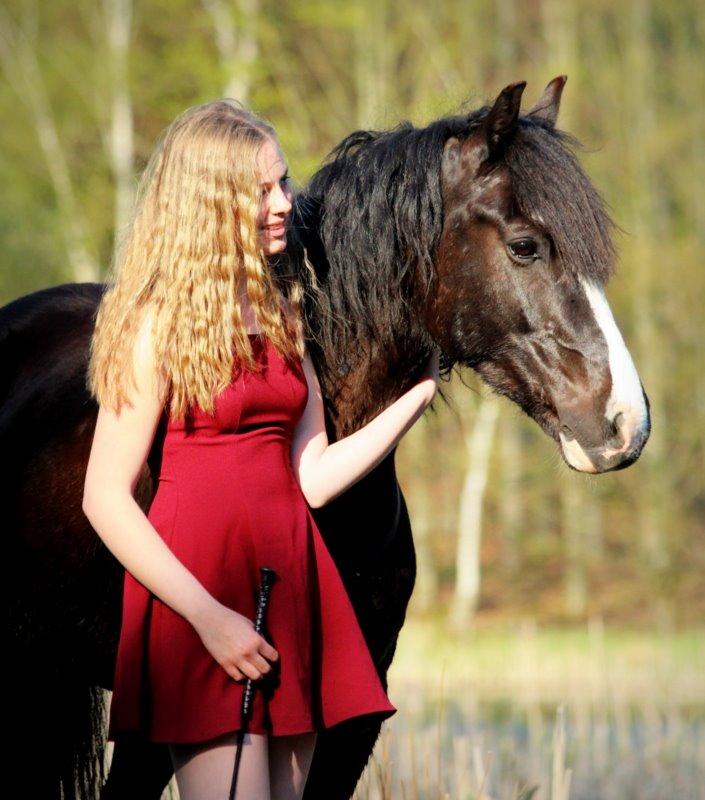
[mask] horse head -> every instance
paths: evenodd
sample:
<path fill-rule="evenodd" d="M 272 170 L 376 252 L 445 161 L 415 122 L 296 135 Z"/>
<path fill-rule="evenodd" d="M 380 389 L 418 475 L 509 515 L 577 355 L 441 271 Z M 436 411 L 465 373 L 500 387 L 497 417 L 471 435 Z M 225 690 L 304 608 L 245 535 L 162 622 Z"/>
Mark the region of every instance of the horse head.
<path fill-rule="evenodd" d="M 492 104 L 463 115 L 443 118 L 420 130 L 407 123 L 385 132 L 358 131 L 342 141 L 297 200 L 296 221 L 323 291 L 317 312 L 309 312 L 309 326 L 319 351 L 318 366 L 335 434 L 346 435 L 376 413 L 414 379 L 434 343 L 442 348 L 444 370 L 458 363 L 474 368 L 487 384 L 519 405 L 558 443 L 565 462 L 578 471 L 598 473 L 625 467 L 637 460 L 650 432 L 648 401 L 603 291 L 615 263 L 611 221 L 598 194 L 570 148 L 577 140 L 555 127 L 565 75 L 551 80 L 538 102 L 524 115 L 519 114 L 524 81 L 505 87 Z"/>
<path fill-rule="evenodd" d="M 513 400 L 559 443 L 564 460 L 577 471 L 596 473 L 626 467 L 637 459 L 650 433 L 648 402 L 633 363 L 602 291 L 613 267 L 614 253 L 610 236 L 611 222 L 595 189 L 564 142 L 568 137 L 555 129 L 565 75 L 551 80 L 539 101 L 523 117 L 518 113 L 524 81 L 505 87 L 492 107 L 472 116 L 467 135 L 449 137 L 444 147 L 441 170 L 444 204 L 444 223 L 436 258 L 436 283 L 426 318 L 434 337 L 451 357 L 474 368 L 497 391 Z"/>

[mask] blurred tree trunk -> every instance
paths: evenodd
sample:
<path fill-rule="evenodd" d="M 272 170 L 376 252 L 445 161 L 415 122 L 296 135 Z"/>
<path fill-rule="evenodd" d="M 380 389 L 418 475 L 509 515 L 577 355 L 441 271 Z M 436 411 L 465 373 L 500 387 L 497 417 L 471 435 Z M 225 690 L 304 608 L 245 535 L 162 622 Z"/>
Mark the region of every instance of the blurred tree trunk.
<path fill-rule="evenodd" d="M 565 563 L 564 594 L 565 610 L 569 616 L 576 618 L 586 615 L 588 596 L 587 565 L 595 542 L 601 539 L 601 518 L 599 504 L 595 498 L 591 503 L 583 484 L 584 477 L 569 471 L 567 467 L 562 467 L 560 484 L 561 514 L 561 527 L 563 536 Z"/>
<path fill-rule="evenodd" d="M 522 455 L 520 422 L 517 418 L 515 409 L 505 405 L 502 410 L 499 446 L 500 457 L 499 504 L 500 533 L 502 542 L 501 557 L 506 573 L 511 577 L 517 576 L 521 568 L 521 555 L 520 544 L 523 514 L 522 480 Z"/>
<path fill-rule="evenodd" d="M 107 137 L 109 161 L 115 185 L 115 232 L 116 238 L 129 222 L 134 196 L 134 129 L 132 105 L 129 83 L 129 54 L 132 16 L 132 0 L 103 0 L 104 19 L 107 43 L 110 101 L 109 132 Z"/>
<path fill-rule="evenodd" d="M 649 442 L 642 457 L 642 478 L 639 484 L 641 498 L 638 504 L 642 549 L 650 567 L 658 573 L 669 565 L 668 528 L 669 490 L 665 448 L 664 377 L 662 346 L 658 332 L 661 301 L 661 292 L 657 280 L 658 266 L 654 261 L 660 251 L 659 243 L 668 237 L 667 204 L 659 199 L 659 188 L 652 161 L 657 128 L 655 113 L 656 99 L 652 90 L 654 78 L 654 57 L 650 28 L 651 13 L 649 0 L 631 0 L 629 7 L 624 95 L 625 116 L 629 125 L 629 141 L 639 142 L 639 146 L 629 147 L 627 164 L 634 271 L 633 311 L 638 349 L 638 370 L 649 400 L 653 428 Z"/>
<path fill-rule="evenodd" d="M 223 96 L 236 99 L 246 105 L 249 103 L 254 66 L 258 56 L 257 24 L 260 7 L 260 0 L 202 0 L 204 7 L 211 19 L 223 77 Z"/>
<path fill-rule="evenodd" d="M 460 502 L 456 559 L 456 575 L 454 595 L 450 613 L 450 624 L 456 630 L 461 630 L 471 620 L 476 608 L 479 596 L 481 571 L 481 538 L 483 515 L 483 505 L 486 489 L 499 405 L 498 399 L 491 395 L 482 398 L 477 409 L 471 431 L 464 434 L 467 457 L 467 467 Z"/>
<path fill-rule="evenodd" d="M 62 224 L 62 233 L 73 280 L 79 282 L 99 280 L 98 266 L 88 247 L 88 226 L 76 199 L 66 155 L 62 146 L 36 54 L 35 44 L 21 28 L 15 25 L 7 13 L 0 9 L 0 63 L 8 81 L 20 99 L 29 110 L 54 192 Z"/>

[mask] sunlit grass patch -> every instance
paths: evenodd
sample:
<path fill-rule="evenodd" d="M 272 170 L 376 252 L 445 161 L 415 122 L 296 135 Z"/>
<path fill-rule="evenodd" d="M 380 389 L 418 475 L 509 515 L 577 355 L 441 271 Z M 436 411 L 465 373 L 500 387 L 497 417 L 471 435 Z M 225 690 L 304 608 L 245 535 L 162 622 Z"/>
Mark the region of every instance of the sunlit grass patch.
<path fill-rule="evenodd" d="M 465 638 L 444 636 L 443 625 L 410 621 L 403 633 L 390 675 L 390 696 L 400 710 L 385 726 L 372 759 L 356 791 L 356 800 L 378 800 L 389 797 L 416 800 L 569 800 L 701 800 L 705 795 L 705 648 L 700 632 L 673 634 L 605 631 L 596 622 L 587 630 L 539 630 L 528 624 L 513 633 L 475 630 Z"/>

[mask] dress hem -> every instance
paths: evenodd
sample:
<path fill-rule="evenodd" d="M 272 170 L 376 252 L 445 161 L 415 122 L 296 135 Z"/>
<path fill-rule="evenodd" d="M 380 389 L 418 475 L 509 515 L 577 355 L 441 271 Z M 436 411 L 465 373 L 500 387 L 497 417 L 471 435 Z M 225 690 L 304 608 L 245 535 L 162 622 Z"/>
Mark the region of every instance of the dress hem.
<path fill-rule="evenodd" d="M 381 717 L 380 722 L 384 721 L 397 712 L 397 708 L 391 708 L 351 714 L 340 718 L 333 723 L 315 728 L 307 726 L 303 729 L 299 726 L 288 727 L 283 724 L 269 730 L 253 729 L 248 725 L 246 732 L 260 735 L 279 736 L 298 735 L 308 733 L 316 733 L 331 729 L 343 723 L 347 723 L 355 719 Z M 148 737 L 139 729 L 123 729 L 109 736 L 107 741 L 116 742 L 122 739 L 131 739 L 138 738 L 159 744 L 179 744 L 198 743 L 208 741 L 230 733 L 237 733 L 241 728 L 237 726 L 223 725 L 208 729 L 207 733 L 186 738 L 162 737 Z"/>

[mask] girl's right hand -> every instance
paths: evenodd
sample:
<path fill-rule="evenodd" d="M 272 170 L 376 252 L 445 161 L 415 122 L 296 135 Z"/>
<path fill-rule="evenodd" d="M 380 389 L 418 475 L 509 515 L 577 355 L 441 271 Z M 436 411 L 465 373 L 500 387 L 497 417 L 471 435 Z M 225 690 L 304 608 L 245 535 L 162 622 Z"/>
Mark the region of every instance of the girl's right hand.
<path fill-rule="evenodd" d="M 273 669 L 267 660 L 274 661 L 278 660 L 279 654 L 254 628 L 254 623 L 248 618 L 222 604 L 218 603 L 209 609 L 207 616 L 198 622 L 195 627 L 204 645 L 213 657 L 233 679 L 237 681 L 249 678 L 257 681 Z"/>

